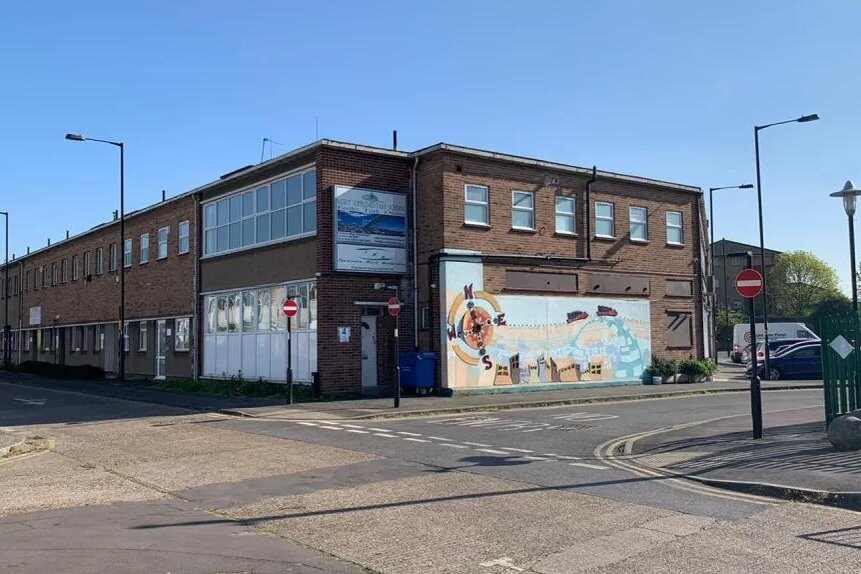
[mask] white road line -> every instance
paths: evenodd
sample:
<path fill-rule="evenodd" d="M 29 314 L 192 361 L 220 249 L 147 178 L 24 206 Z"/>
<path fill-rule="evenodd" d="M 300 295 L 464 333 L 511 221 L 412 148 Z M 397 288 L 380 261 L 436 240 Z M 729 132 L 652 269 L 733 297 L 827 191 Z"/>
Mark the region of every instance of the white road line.
<path fill-rule="evenodd" d="M 361 434 L 369 434 L 369 431 L 361 430 L 349 429 L 345 429 L 348 431 L 346 432 Z"/>
<path fill-rule="evenodd" d="M 463 441 L 463 444 L 480 447 L 489 447 L 493 446 L 493 445 L 481 443 Z"/>
<path fill-rule="evenodd" d="M 442 437 L 430 436 L 430 435 L 426 437 L 433 440 L 437 440 L 447 442 L 451 442 L 452 439 L 450 439 Z"/>
<path fill-rule="evenodd" d="M 571 466 L 574 466 L 588 468 L 598 470 L 606 470 L 609 468 L 605 466 L 603 466 L 584 463 L 567 463 Z"/>
<path fill-rule="evenodd" d="M 458 444 L 450 443 L 444 443 L 439 446 L 442 446 L 460 449 L 464 449 L 468 448 L 467 446 Z"/>
<path fill-rule="evenodd" d="M 425 443 L 429 443 L 430 441 L 424 439 L 420 439 L 407 437 L 403 437 L 403 440 L 416 442 Z"/>
<path fill-rule="evenodd" d="M 565 460 L 580 460 L 583 458 L 581 457 L 569 456 L 565 455 L 549 454 L 542 454 L 542 456 L 550 456 Z"/>
<path fill-rule="evenodd" d="M 339 431 L 346 430 L 340 427 L 328 425 L 320 425 L 319 429 L 320 428 L 321 428 L 329 430 L 337 430 Z"/>
<path fill-rule="evenodd" d="M 548 461 L 551 459 L 536 456 L 524 455 L 518 458 L 528 459 L 529 460 L 542 461 Z"/>
<path fill-rule="evenodd" d="M 410 436 L 423 436 L 419 433 L 415 433 L 403 431 L 397 431 L 398 435 L 399 434 Z"/>
<path fill-rule="evenodd" d="M 298 422 L 297 424 L 314 427 L 321 426 L 316 423 L 308 422 Z"/>
<path fill-rule="evenodd" d="M 368 430 L 379 432 L 388 433 L 392 432 L 391 430 L 387 429 L 372 427 L 368 427 Z"/>
<path fill-rule="evenodd" d="M 358 429 L 364 429 L 364 427 L 356 425 L 349 424 L 343 423 L 339 423 L 340 425 L 341 426 L 349 428 Z"/>
<path fill-rule="evenodd" d="M 531 453 L 535 452 L 533 450 L 517 448 L 507 447 L 500 447 L 501 449 L 509 451 L 518 452 Z"/>
<path fill-rule="evenodd" d="M 374 436 L 379 436 L 389 438 L 400 438 L 395 435 L 391 434 L 383 433 L 374 433 L 373 432 Z"/>
<path fill-rule="evenodd" d="M 520 431 L 525 433 L 530 432 L 534 432 L 542 430 L 545 430 L 544 427 L 539 427 L 541 428 L 536 428 Z"/>
<path fill-rule="evenodd" d="M 492 454 L 500 455 L 511 456 L 510 453 L 503 451 L 490 449 L 486 449 L 478 448 L 480 449 L 475 449 L 476 451 L 481 452 Z"/>

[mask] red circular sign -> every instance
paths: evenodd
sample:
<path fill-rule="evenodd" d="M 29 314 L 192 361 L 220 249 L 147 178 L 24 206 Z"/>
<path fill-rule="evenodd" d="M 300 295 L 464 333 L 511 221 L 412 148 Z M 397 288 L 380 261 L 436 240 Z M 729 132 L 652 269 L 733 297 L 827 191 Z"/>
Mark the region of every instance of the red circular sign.
<path fill-rule="evenodd" d="M 390 316 L 395 317 L 399 315 L 401 309 L 401 305 L 397 297 L 392 296 L 388 301 L 387 306 Z"/>
<path fill-rule="evenodd" d="M 282 312 L 288 317 L 292 317 L 296 315 L 299 309 L 299 307 L 296 301 L 291 299 L 288 299 L 283 302 L 282 307 Z"/>
<path fill-rule="evenodd" d="M 743 270 L 737 275 L 735 283 L 737 291 L 742 297 L 750 299 L 759 295 L 762 289 L 763 281 L 762 275 L 755 269 L 749 268 Z"/>

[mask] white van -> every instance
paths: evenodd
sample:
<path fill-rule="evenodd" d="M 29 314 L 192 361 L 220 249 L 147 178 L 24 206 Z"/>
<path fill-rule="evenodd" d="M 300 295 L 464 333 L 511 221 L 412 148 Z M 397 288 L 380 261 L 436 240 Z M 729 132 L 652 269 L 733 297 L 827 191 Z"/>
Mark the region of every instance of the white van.
<path fill-rule="evenodd" d="M 774 341 L 780 339 L 818 339 L 818 336 L 803 323 L 769 323 L 769 341 Z M 742 363 L 745 350 L 751 345 L 750 328 L 749 322 L 733 325 L 733 346 L 730 355 L 733 362 Z M 764 327 L 763 323 L 756 323 L 756 330 L 757 342 L 764 341 Z"/>

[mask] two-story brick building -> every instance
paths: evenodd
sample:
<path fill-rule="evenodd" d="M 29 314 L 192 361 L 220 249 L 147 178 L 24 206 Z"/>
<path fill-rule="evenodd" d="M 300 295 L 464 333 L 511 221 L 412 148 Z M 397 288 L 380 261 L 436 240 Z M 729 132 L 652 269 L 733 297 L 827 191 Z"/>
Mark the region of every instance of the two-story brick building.
<path fill-rule="evenodd" d="M 280 310 L 285 298 L 296 298 L 301 310 L 291 323 L 294 380 L 309 381 L 318 372 L 324 393 L 388 393 L 396 377 L 395 320 L 386 313 L 385 304 L 394 294 L 404 303 L 398 322 L 400 349 L 439 353 L 438 386 L 449 391 L 544 388 L 550 386 L 638 382 L 652 355 L 702 356 L 705 348 L 702 297 L 702 200 L 699 188 L 445 144 L 410 152 L 322 140 L 257 165 L 232 172 L 172 200 L 129 215 L 127 226 L 139 252 L 144 225 L 153 235 L 153 251 L 161 225 L 169 225 L 167 261 L 132 265 L 127 277 L 127 312 L 134 349 L 136 320 L 146 319 L 146 338 L 165 316 L 164 333 L 190 328 L 187 360 L 181 372 L 167 369 L 166 375 L 284 381 L 287 367 L 287 322 Z M 105 283 L 97 304 L 88 300 L 75 318 L 56 312 L 74 292 L 78 301 L 95 292 L 89 283 L 14 294 L 20 313 L 11 317 L 16 335 L 56 327 L 67 329 L 116 320 L 118 308 L 109 272 L 90 276 Z M 113 222 L 14 261 L 9 268 L 37 269 L 96 246 L 97 238 L 117 236 Z M 172 246 L 180 222 L 186 222 L 188 253 L 181 255 Z M 155 357 L 140 355 L 136 373 L 156 375 Z M 19 357 L 60 360 L 56 355 L 32 353 L 17 345 Z M 30 324 L 31 307 L 43 308 L 42 323 Z"/>

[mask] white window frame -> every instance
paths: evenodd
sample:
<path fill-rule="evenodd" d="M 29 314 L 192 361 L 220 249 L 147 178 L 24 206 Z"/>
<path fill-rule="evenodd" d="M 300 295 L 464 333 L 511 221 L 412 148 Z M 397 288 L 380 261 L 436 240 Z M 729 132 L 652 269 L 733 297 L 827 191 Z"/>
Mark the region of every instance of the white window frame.
<path fill-rule="evenodd" d="M 316 165 L 312 164 L 274 177 L 206 202 L 202 203 L 201 208 L 203 215 L 202 258 L 208 258 L 316 236 L 319 225 L 316 214 L 317 190 Z M 300 193 L 300 201 L 291 204 L 286 196 L 284 205 L 277 210 L 272 210 L 272 185 L 283 182 L 285 188 L 292 177 L 298 177 L 301 186 Z M 287 218 L 290 208 L 299 208 L 301 215 L 301 231 L 297 233 L 287 234 Z M 272 239 L 271 228 L 272 215 L 282 213 L 285 220 L 284 236 Z M 257 241 L 257 222 L 260 217 L 269 217 L 269 239 Z M 242 243 L 243 222 L 247 220 L 254 220 L 254 241 L 246 245 Z M 247 215 L 242 212 L 242 197 L 250 191 L 254 196 L 254 211 Z M 238 224 L 240 238 L 239 246 L 231 248 L 229 231 L 232 224 Z M 230 219 L 229 206 L 232 198 L 238 198 L 240 207 L 239 219 L 234 221 Z M 257 191 L 263 188 L 268 192 L 268 201 L 266 209 L 257 209 Z M 228 239 L 226 248 L 218 250 L 218 230 L 227 228 Z M 217 218 L 218 204 L 223 203 L 228 211 L 227 222 L 220 225 Z M 311 205 L 313 213 L 313 229 L 308 230 L 310 226 L 304 215 Z M 313 173 L 313 190 L 306 190 L 306 182 Z M 210 208 L 214 214 L 214 221 L 210 221 L 208 214 Z M 212 238 L 212 248 L 210 248 L 210 234 Z"/>
<path fill-rule="evenodd" d="M 464 184 L 464 224 L 488 227 L 490 226 L 490 207 L 489 203 L 490 195 L 490 191 L 488 186 L 473 184 Z M 484 208 L 484 212 L 486 216 L 486 221 L 477 221 L 468 219 L 466 205 L 476 205 Z M 473 200 L 469 199 L 468 192 L 470 188 L 480 189 L 484 191 L 485 199 L 484 201 Z"/>
<path fill-rule="evenodd" d="M 112 242 L 109 246 L 109 266 L 108 268 L 109 272 L 113 272 L 117 270 L 117 244 Z"/>
<path fill-rule="evenodd" d="M 138 334 L 139 338 L 138 345 L 138 352 L 147 352 L 147 331 L 148 333 L 147 321 L 140 321 L 138 324 Z"/>
<path fill-rule="evenodd" d="M 99 246 L 96 250 L 95 265 L 95 274 L 99 275 L 103 274 L 104 270 L 104 263 L 103 248 Z"/>
<path fill-rule="evenodd" d="M 535 231 L 535 194 L 532 192 L 516 190 L 512 190 L 512 211 L 511 215 L 512 219 L 512 229 L 528 231 Z M 514 224 L 514 212 L 516 211 L 524 213 L 529 213 L 531 217 L 531 226 L 519 226 Z M 531 200 L 531 207 L 525 207 L 516 205 L 515 198 L 517 194 L 528 195 Z"/>
<path fill-rule="evenodd" d="M 159 228 L 157 235 L 157 260 L 167 259 L 168 255 L 168 241 L 170 230 L 170 226 Z"/>
<path fill-rule="evenodd" d="M 613 239 L 615 238 L 615 206 L 612 202 L 596 201 L 595 204 L 595 237 Z M 609 221 L 611 226 L 611 234 L 609 235 L 598 233 L 598 221 Z M 611 216 L 610 217 L 599 215 L 598 210 L 598 205 L 606 205 L 610 207 Z"/>
<path fill-rule="evenodd" d="M 139 265 L 147 264 L 149 260 L 149 233 L 145 233 L 140 235 L 139 240 Z"/>
<path fill-rule="evenodd" d="M 175 332 L 174 341 L 174 350 L 180 352 L 186 352 L 190 351 L 192 331 L 191 330 L 191 319 L 187 317 L 183 318 L 176 318 L 174 328 Z M 187 336 L 183 342 L 182 338 L 179 336 L 180 330 L 179 324 L 183 323 L 187 325 L 185 329 Z"/>
<path fill-rule="evenodd" d="M 555 233 L 565 235 L 570 235 L 572 236 L 577 234 L 576 215 L 576 206 L 577 202 L 575 196 L 570 196 L 556 195 L 554 198 L 554 219 Z M 558 225 L 558 217 L 564 217 L 572 222 L 572 229 L 571 231 L 560 229 Z M 560 211 L 558 203 L 559 198 L 560 199 L 571 202 L 572 207 L 570 212 Z"/>
<path fill-rule="evenodd" d="M 132 266 L 133 262 L 133 241 L 131 238 L 123 239 L 123 267 L 128 268 Z"/>
<path fill-rule="evenodd" d="M 122 332 L 122 336 L 123 352 L 129 352 L 129 322 L 124 322 Z"/>
<path fill-rule="evenodd" d="M 648 219 L 648 210 L 646 207 L 638 206 L 629 206 L 629 230 L 630 240 L 634 242 L 648 242 L 649 238 Z M 643 237 L 634 237 L 634 231 L 635 225 L 642 225 Z M 641 222 L 634 219 L 634 212 L 640 212 L 643 214 Z"/>
<path fill-rule="evenodd" d="M 68 283 L 68 260 L 64 257 L 61 261 L 60 277 L 62 283 Z"/>
<path fill-rule="evenodd" d="M 667 211 L 665 216 L 666 226 L 666 242 L 670 245 L 684 245 L 684 224 L 683 213 L 679 211 Z M 670 229 L 678 229 L 680 241 L 677 242 L 670 239 Z M 672 224 L 670 221 L 670 216 L 674 214 L 679 216 L 679 224 Z"/>
<path fill-rule="evenodd" d="M 187 220 L 179 223 L 178 226 L 178 254 L 181 255 L 186 254 L 190 252 L 190 222 Z"/>

